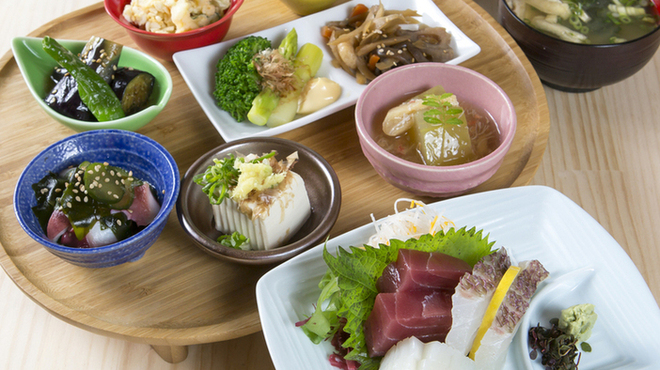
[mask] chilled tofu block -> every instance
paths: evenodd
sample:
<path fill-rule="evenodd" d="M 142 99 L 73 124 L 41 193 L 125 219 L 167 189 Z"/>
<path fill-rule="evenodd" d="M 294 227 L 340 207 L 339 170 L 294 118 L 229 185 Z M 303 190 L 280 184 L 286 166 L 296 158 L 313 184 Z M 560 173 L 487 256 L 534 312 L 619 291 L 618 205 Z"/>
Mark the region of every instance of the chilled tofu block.
<path fill-rule="evenodd" d="M 284 244 L 299 230 L 312 213 L 309 199 L 302 177 L 292 171 L 288 171 L 284 180 L 276 187 L 253 194 L 247 198 L 238 202 L 228 197 L 219 205 L 213 205 L 215 228 L 225 234 L 230 234 L 236 231 L 249 238 L 250 250 L 267 250 L 275 248 Z"/>

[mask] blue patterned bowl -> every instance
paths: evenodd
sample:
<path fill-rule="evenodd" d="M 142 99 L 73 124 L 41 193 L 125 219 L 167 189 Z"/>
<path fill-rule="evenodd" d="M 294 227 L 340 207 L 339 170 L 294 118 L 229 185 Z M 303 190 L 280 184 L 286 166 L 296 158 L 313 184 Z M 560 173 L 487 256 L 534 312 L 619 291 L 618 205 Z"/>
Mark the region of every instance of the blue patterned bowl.
<path fill-rule="evenodd" d="M 95 130 L 72 135 L 50 146 L 36 156 L 27 166 L 19 178 L 14 195 L 14 210 L 20 225 L 32 238 L 44 246 L 47 250 L 70 263 L 85 267 L 107 267 L 138 260 L 155 241 L 161 233 L 175 204 L 180 188 L 180 175 L 175 161 L 165 148 L 155 141 L 141 134 L 120 130 Z M 72 248 L 55 243 L 49 240 L 32 210 L 37 201 L 32 186 L 50 172 L 58 172 L 68 167 L 77 165 L 83 161 L 98 162 L 106 162 L 133 172 L 136 177 L 149 182 L 156 188 L 161 208 L 154 221 L 138 233 L 122 241 L 102 247 L 90 248 Z"/>

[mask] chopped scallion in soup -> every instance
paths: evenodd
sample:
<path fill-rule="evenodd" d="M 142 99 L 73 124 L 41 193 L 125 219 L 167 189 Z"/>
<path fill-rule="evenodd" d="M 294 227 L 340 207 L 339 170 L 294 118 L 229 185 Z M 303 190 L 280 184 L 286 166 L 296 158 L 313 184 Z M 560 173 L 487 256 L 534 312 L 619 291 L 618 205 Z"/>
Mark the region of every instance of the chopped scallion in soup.
<path fill-rule="evenodd" d="M 506 0 L 508 5 L 519 18 L 541 32 L 568 42 L 588 44 L 609 44 L 625 42 L 644 36 L 657 28 L 660 18 L 652 0 Z"/>

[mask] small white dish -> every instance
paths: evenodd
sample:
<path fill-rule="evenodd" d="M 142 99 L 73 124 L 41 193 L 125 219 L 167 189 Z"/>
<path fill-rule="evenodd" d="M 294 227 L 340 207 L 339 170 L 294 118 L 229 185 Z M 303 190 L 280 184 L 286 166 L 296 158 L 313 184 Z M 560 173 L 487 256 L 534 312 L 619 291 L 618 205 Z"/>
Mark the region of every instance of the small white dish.
<path fill-rule="evenodd" d="M 484 230 L 496 247 L 506 247 L 515 260 L 538 259 L 550 273 L 550 277 L 541 285 L 528 310 L 509 350 L 504 370 L 543 369 L 540 360 L 530 361 L 527 344 L 527 330 L 539 322 L 544 326 L 549 326 L 548 320 L 559 315 L 561 309 L 577 303 L 593 303 L 598 317 L 592 336 L 588 341 L 594 351 L 588 353 L 582 352 L 579 368 L 583 370 L 608 369 L 660 369 L 660 358 L 656 355 L 660 350 L 660 310 L 648 286 L 628 255 L 597 221 L 567 197 L 551 188 L 539 186 L 526 186 L 473 194 L 435 203 L 430 206 L 453 221 L 459 227 L 466 226 Z M 306 369 L 335 370 L 327 360 L 333 349 L 329 343 L 313 344 L 295 324 L 311 315 L 320 291 L 317 285 L 327 268 L 322 258 L 322 244 L 274 268 L 259 280 L 256 287 L 257 302 L 263 331 L 274 366 L 279 370 L 301 370 Z M 331 254 L 340 246 L 345 247 L 364 244 L 375 231 L 370 223 L 326 242 Z"/>
<path fill-rule="evenodd" d="M 329 78 L 342 86 L 342 94 L 336 102 L 316 112 L 304 116 L 300 116 L 292 122 L 273 128 L 255 125 L 249 122 L 238 122 L 217 106 L 213 95 L 217 62 L 238 39 L 231 40 L 200 48 L 175 53 L 173 59 L 182 76 L 202 109 L 223 138 L 227 142 L 246 137 L 263 136 L 273 136 L 305 125 L 354 104 L 366 85 L 355 83 L 355 78 L 344 71 L 331 65 L 332 55 L 326 45 L 326 41 L 321 35 L 321 26 L 330 21 L 337 21 L 345 19 L 352 8 L 360 2 L 370 6 L 378 3 L 374 0 L 364 1 L 354 0 L 321 12 L 256 33 L 254 35 L 266 37 L 276 46 L 292 28 L 296 29 L 298 36 L 298 44 L 311 43 L 323 48 L 324 54 L 323 62 L 316 76 Z M 457 56 L 446 64 L 459 64 L 479 53 L 481 48 L 448 19 L 432 0 L 413 0 L 403 3 L 396 0 L 381 0 L 386 9 L 403 9 L 407 8 L 415 10 L 421 15 L 420 21 L 430 26 L 442 26 L 452 35 L 451 45 Z"/>

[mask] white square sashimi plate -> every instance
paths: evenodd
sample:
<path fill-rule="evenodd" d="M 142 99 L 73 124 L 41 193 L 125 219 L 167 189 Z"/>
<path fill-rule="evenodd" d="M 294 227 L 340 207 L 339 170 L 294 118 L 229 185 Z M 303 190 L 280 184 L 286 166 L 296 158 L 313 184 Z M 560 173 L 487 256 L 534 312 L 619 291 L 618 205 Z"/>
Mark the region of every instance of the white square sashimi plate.
<path fill-rule="evenodd" d="M 298 44 L 312 43 L 322 48 L 324 57 L 317 76 L 326 77 L 338 83 L 342 88 L 342 94 L 336 102 L 312 114 L 301 116 L 289 123 L 273 128 L 255 125 L 249 122 L 238 122 L 217 106 L 213 95 L 217 62 L 238 39 L 231 40 L 200 48 L 175 53 L 173 59 L 183 78 L 206 115 L 223 138 L 227 142 L 247 137 L 276 135 L 303 126 L 349 106 L 353 105 L 366 86 L 356 83 L 354 78 L 344 71 L 331 65 L 332 56 L 320 31 L 322 25 L 329 21 L 337 21 L 345 19 L 355 5 L 361 2 L 368 6 L 379 4 L 376 0 L 355 0 L 337 6 L 327 10 L 253 34 L 266 37 L 276 46 L 292 28 L 296 29 L 298 36 Z M 407 8 L 415 10 L 422 16 L 418 19 L 427 25 L 444 27 L 452 36 L 451 45 L 457 56 L 446 64 L 458 64 L 480 53 L 480 47 L 463 33 L 457 26 L 453 24 L 431 0 L 412 0 L 404 2 L 397 0 L 381 0 L 385 9 L 402 10 Z"/>
<path fill-rule="evenodd" d="M 466 226 L 484 230 L 496 247 L 505 247 L 516 261 L 538 259 L 550 273 L 550 277 L 542 283 L 535 295 L 509 350 L 504 369 L 544 369 L 539 360 L 531 361 L 528 355 L 526 334 L 530 326 L 549 326 L 550 318 L 559 316 L 560 310 L 579 303 L 591 303 L 595 305 L 598 318 L 589 343 L 594 351 L 588 353 L 582 352 L 579 366 L 580 370 L 629 369 L 660 369 L 660 310 L 646 283 L 632 261 L 625 252 L 600 224 L 567 197 L 553 189 L 541 186 L 527 186 L 480 193 L 446 200 L 430 205 L 437 211 L 455 222 L 457 227 Z M 257 303 L 263 331 L 274 366 L 279 370 L 335 370 L 327 360 L 333 349 L 329 343 L 314 344 L 294 324 L 310 315 L 320 292 L 317 285 L 327 268 L 322 258 L 323 244 L 312 249 L 274 268 L 259 280 L 256 287 Z M 328 250 L 333 254 L 338 246 L 346 247 L 363 245 L 374 232 L 373 225 L 369 224 L 327 241 Z"/>

